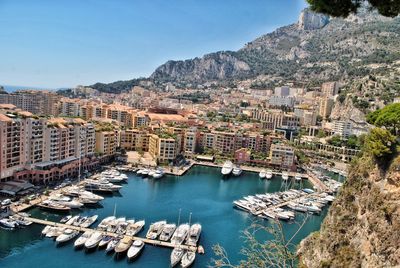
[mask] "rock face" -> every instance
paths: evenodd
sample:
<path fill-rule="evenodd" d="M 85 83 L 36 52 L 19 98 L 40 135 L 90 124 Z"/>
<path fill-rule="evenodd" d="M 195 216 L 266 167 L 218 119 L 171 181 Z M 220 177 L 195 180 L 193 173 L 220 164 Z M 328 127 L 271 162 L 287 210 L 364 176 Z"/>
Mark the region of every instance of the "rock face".
<path fill-rule="evenodd" d="M 196 80 L 198 81 L 223 79 L 233 77 L 240 74 L 248 72 L 250 69 L 249 65 L 245 62 L 238 59 L 228 52 L 222 52 L 205 55 L 201 58 L 196 58 L 192 60 L 178 61 L 169 61 L 163 65 L 157 68 L 150 78 L 162 80 L 165 78 L 169 78 L 173 77 L 175 79 L 189 81 Z"/>
<path fill-rule="evenodd" d="M 323 28 L 329 21 L 329 17 L 325 15 L 321 14 L 318 14 L 309 10 L 310 9 L 306 9 L 301 12 L 301 13 L 299 18 L 298 27 L 303 30 L 314 30 Z"/>
<path fill-rule="evenodd" d="M 306 9 L 301 13 L 298 23 L 279 28 L 273 32 L 262 36 L 250 42 L 238 51 L 227 51 L 208 54 L 203 57 L 182 61 L 170 61 L 156 69 L 151 78 L 170 82 L 182 80 L 201 83 L 209 80 L 241 79 L 254 78 L 260 75 L 274 77 L 280 77 L 291 80 L 327 80 L 344 78 L 349 79 L 367 75 L 370 71 L 368 64 L 378 62 L 378 63 L 393 64 L 400 53 L 400 18 L 389 19 L 373 13 L 359 13 L 351 19 L 334 18 L 329 20 L 327 16 L 314 13 Z"/>
<path fill-rule="evenodd" d="M 331 206 L 328 214 L 323 223 L 320 231 L 312 234 L 301 242 L 299 250 L 300 262 L 300 267 L 307 267 L 311 268 L 324 267 L 398 267 L 400 261 L 400 157 L 396 158 L 393 162 L 388 172 L 384 172 L 373 165 L 369 159 L 361 158 L 352 168 L 348 178 L 337 198 Z"/>
<path fill-rule="evenodd" d="M 344 102 L 343 104 L 339 102 L 336 102 L 332 110 L 330 117 L 330 119 L 335 120 L 343 120 L 345 121 L 350 120 L 354 122 L 365 122 L 366 118 L 364 113 L 353 105 L 351 98 L 347 97 Z"/>

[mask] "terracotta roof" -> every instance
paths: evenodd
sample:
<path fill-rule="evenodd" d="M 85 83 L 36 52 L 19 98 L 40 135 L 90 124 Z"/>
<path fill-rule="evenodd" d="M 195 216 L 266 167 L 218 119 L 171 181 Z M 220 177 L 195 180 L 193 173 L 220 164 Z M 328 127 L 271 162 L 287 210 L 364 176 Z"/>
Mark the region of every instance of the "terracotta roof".
<path fill-rule="evenodd" d="M 5 122 L 9 122 L 13 120 L 11 119 L 7 116 L 3 114 L 0 113 L 0 121 Z"/>

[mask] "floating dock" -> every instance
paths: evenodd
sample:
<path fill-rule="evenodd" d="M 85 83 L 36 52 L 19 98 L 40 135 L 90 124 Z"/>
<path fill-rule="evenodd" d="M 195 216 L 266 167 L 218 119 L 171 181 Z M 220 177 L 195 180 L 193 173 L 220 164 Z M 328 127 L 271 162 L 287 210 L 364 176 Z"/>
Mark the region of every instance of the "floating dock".
<path fill-rule="evenodd" d="M 31 217 L 24 217 L 20 215 L 20 216 L 24 218 L 24 220 L 33 222 L 34 223 L 49 226 L 65 228 L 72 229 L 83 233 L 84 232 L 88 231 L 89 232 L 93 232 L 100 231 L 95 229 L 76 226 L 45 220 Z M 158 240 L 154 240 L 135 236 L 131 236 L 123 235 L 125 237 L 129 237 L 133 239 L 134 240 L 140 240 L 147 244 L 148 244 L 156 246 L 172 248 L 178 247 L 183 249 L 186 250 L 197 252 L 197 247 L 195 246 L 183 245 L 185 244 L 178 245 L 168 242 Z M 122 236 L 122 235 L 115 233 L 112 232 L 102 231 L 103 234 L 109 236 L 118 237 Z"/>

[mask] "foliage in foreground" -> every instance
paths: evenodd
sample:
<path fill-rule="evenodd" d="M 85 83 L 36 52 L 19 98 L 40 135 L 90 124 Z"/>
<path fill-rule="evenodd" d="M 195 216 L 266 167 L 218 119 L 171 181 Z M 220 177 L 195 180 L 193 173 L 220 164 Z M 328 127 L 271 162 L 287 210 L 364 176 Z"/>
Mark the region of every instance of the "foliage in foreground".
<path fill-rule="evenodd" d="M 292 242 L 294 238 L 302 228 L 309 217 L 305 217 L 302 223 L 298 224 L 298 228 L 294 235 L 289 238 L 286 238 L 282 225 L 279 220 L 274 221 L 269 225 L 267 226 L 255 223 L 243 231 L 243 238 L 245 246 L 241 250 L 240 252 L 244 257 L 239 264 L 232 264 L 224 248 L 218 244 L 213 247 L 214 252 L 217 258 L 216 259 L 212 259 L 210 267 L 223 268 L 221 267 L 240 268 L 245 268 L 254 267 L 260 268 L 275 267 L 279 268 L 294 267 L 296 266 L 297 256 L 295 251 L 296 247 Z M 272 235 L 271 239 L 264 241 L 259 241 L 256 237 L 257 232 L 266 233 Z"/>
<path fill-rule="evenodd" d="M 371 9 L 377 10 L 381 15 L 388 17 L 393 17 L 397 16 L 400 12 L 400 1 L 396 0 L 306 0 L 310 5 L 311 9 L 316 12 L 322 13 L 336 17 L 346 17 L 351 14 L 355 14 L 363 4 L 369 4 Z"/>

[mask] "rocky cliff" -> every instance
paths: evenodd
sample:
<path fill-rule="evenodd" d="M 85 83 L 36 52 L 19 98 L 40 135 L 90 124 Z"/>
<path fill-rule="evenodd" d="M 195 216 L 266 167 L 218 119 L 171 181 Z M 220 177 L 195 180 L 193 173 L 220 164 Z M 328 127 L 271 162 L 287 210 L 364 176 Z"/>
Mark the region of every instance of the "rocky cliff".
<path fill-rule="evenodd" d="M 308 9 L 306 9 L 301 12 L 298 23 L 298 27 L 303 30 L 314 30 L 323 28 L 326 24 L 328 24 L 329 20 L 328 16 L 326 16 L 322 14 L 318 14 L 313 12 Z"/>
<path fill-rule="evenodd" d="M 369 158 L 363 157 L 352 167 L 347 181 L 336 199 L 330 208 L 329 212 L 323 223 L 320 231 L 313 234 L 301 242 L 299 250 L 300 258 L 300 266 L 312 268 L 322 267 L 394 267 L 400 265 L 400 157 L 394 160 L 388 171 L 383 171 L 376 167 Z"/>
<path fill-rule="evenodd" d="M 220 52 L 212 53 L 199 58 L 182 61 L 170 61 L 156 69 L 151 78 L 157 80 L 174 81 L 206 82 L 211 80 L 244 79 L 260 76 L 281 77 L 285 79 L 304 80 L 313 80 L 348 79 L 365 76 L 371 72 L 371 64 L 377 64 L 372 71 L 385 73 L 392 63 L 400 60 L 400 18 L 389 19 L 374 13 L 365 10 L 357 15 L 352 15 L 348 19 L 336 18 L 329 20 L 326 16 L 314 13 L 306 9 L 301 13 L 298 23 L 282 27 L 247 44 L 240 51 Z"/>

